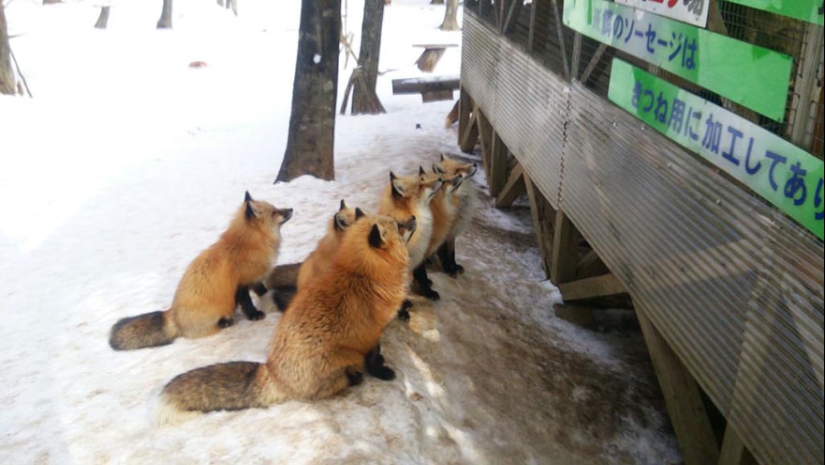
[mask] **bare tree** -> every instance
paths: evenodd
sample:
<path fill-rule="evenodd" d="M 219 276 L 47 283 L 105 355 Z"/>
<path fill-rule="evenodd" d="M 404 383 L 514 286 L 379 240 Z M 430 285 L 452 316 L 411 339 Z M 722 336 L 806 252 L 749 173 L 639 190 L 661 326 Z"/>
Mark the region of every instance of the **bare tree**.
<path fill-rule="evenodd" d="M 287 145 L 282 165 L 276 181 L 289 181 L 302 175 L 308 174 L 324 180 L 334 180 L 334 136 L 339 54 L 341 0 L 302 0 L 302 5 L 292 104 Z"/>
<path fill-rule="evenodd" d="M 458 0 L 447 0 L 446 6 L 445 15 L 444 19 L 440 28 L 446 31 L 455 31 L 460 29 L 457 20 Z M 520 2 L 522 0 L 515 0 Z"/>
<path fill-rule="evenodd" d="M 157 23 L 157 29 L 166 28 L 172 28 L 172 6 L 173 0 L 163 0 L 163 4 L 162 13 L 160 18 Z"/>
<path fill-rule="evenodd" d="M 373 114 L 385 112 L 376 94 L 376 89 L 381 42 L 384 7 L 384 0 L 364 0 L 364 14 L 362 24 L 361 45 L 359 57 L 359 68 L 358 79 L 353 79 L 354 87 L 353 91 L 352 114 L 361 114 L 366 113 Z"/>
<path fill-rule="evenodd" d="M 102 6 L 101 11 L 97 20 L 94 27 L 101 29 L 106 29 L 108 21 L 110 10 L 110 6 Z"/>
<path fill-rule="evenodd" d="M 10 48 L 4 9 L 2 0 L 0 0 L 0 93 L 10 95 L 14 95 L 16 90 L 14 74 L 11 67 Z"/>

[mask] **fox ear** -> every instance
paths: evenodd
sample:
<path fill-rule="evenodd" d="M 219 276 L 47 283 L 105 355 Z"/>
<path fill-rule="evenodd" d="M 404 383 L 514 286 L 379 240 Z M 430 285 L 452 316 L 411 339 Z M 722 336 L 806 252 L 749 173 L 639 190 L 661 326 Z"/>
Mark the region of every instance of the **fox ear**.
<path fill-rule="evenodd" d="M 443 174 L 447 171 L 435 163 L 433 163 L 432 168 L 433 172 L 437 174 Z"/>
<path fill-rule="evenodd" d="M 344 199 L 341 199 L 340 205 L 339 212 L 344 210 L 347 209 L 347 206 Z"/>
<path fill-rule="evenodd" d="M 442 162 L 446 160 L 446 159 L 443 153 L 440 154 L 440 159 Z"/>
<path fill-rule="evenodd" d="M 422 166 L 419 166 L 419 175 L 422 176 L 426 174 L 426 173 Z"/>
<path fill-rule="evenodd" d="M 248 202 L 252 201 L 251 195 L 250 195 L 248 191 L 245 191 L 245 195 L 244 202 Z"/>
<path fill-rule="evenodd" d="M 380 228 L 378 224 L 374 224 L 370 232 L 369 237 L 369 242 L 370 246 L 376 248 L 380 248 L 383 243 L 383 239 L 381 233 Z"/>
<path fill-rule="evenodd" d="M 366 215 L 360 208 L 356 208 L 355 211 L 355 217 L 356 221 L 361 218 L 365 217 Z"/>
<path fill-rule="evenodd" d="M 247 220 L 251 220 L 251 219 L 256 217 L 260 214 L 259 213 L 255 207 L 253 205 L 251 201 L 246 201 L 245 204 L 245 216 Z"/>
<path fill-rule="evenodd" d="M 397 178 L 392 171 L 390 172 L 390 176 L 392 189 L 392 193 L 393 197 L 398 198 L 403 197 L 405 191 L 403 187 L 397 182 Z"/>
<path fill-rule="evenodd" d="M 347 225 L 345 216 L 340 214 L 341 213 L 336 213 L 333 218 L 334 220 L 334 225 L 335 229 L 339 231 L 343 231 L 349 225 Z"/>

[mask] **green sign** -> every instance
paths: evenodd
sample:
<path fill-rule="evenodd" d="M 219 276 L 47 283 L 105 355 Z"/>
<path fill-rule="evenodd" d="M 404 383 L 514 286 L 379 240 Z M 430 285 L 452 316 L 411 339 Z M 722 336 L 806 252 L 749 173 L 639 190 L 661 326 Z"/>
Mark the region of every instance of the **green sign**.
<path fill-rule="evenodd" d="M 604 0 L 566 0 L 564 8 L 564 24 L 585 35 L 651 63 L 710 90 L 720 95 L 777 121 L 783 121 L 792 63 L 792 57 L 672 20 Z"/>
<path fill-rule="evenodd" d="M 730 2 L 773 13 L 786 16 L 820 25 L 823 25 L 823 0 L 727 0 Z"/>
<path fill-rule="evenodd" d="M 823 240 L 823 211 L 825 207 L 823 188 L 823 162 L 781 138 L 750 122 L 718 106 L 677 87 L 623 61 L 613 59 L 609 91 L 610 100 L 687 149 L 696 153 L 740 181 L 818 236 Z"/>

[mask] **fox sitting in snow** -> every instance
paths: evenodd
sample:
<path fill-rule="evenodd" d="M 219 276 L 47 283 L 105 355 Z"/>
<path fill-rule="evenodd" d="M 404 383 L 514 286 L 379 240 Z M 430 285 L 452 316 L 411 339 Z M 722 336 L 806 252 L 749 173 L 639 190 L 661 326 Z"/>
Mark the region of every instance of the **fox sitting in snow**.
<path fill-rule="evenodd" d="M 113 326 L 110 335 L 110 346 L 116 350 L 129 350 L 166 345 L 178 337 L 197 338 L 211 335 L 233 324 L 236 307 L 240 305 L 243 312 L 249 320 L 260 320 L 266 315 L 254 307 L 249 294 L 249 286 L 260 282 L 273 265 L 277 257 L 281 241 L 280 227 L 293 216 L 293 209 L 278 209 L 266 202 L 253 200 L 247 191 L 244 200 L 227 229 L 214 244 L 200 253 L 188 267 L 179 284 L 170 308 L 165 311 L 159 311 L 122 319 Z"/>
<path fill-rule="evenodd" d="M 359 208 L 351 209 L 342 198 L 338 210 L 329 221 L 326 235 L 319 241 L 315 250 L 301 263 L 276 266 L 265 281 L 265 289 L 255 291 L 261 296 L 268 289 L 273 289 L 273 298 L 279 309 L 286 310 L 292 295 L 309 281 L 322 274 L 331 261 L 346 230 L 359 219 L 367 215 Z"/>
<path fill-rule="evenodd" d="M 457 215 L 448 233 L 445 242 L 438 248 L 438 253 L 443 269 L 448 275 L 455 277 L 463 271 L 463 267 L 457 264 L 455 258 L 455 239 L 467 229 L 475 213 L 477 200 L 475 191 L 471 182 L 465 181 L 477 172 L 477 164 L 464 163 L 445 157 L 442 153 L 440 162 L 433 164 L 433 170 L 438 174 L 448 179 L 459 176 L 464 180 L 455 191 L 456 213 Z"/>
<path fill-rule="evenodd" d="M 385 366 L 380 351 L 379 340 L 383 329 L 395 316 L 396 310 L 405 297 L 409 280 L 409 258 L 405 240 L 415 231 L 416 222 L 412 217 L 401 223 L 387 216 L 369 216 L 359 220 L 346 231 L 327 269 L 299 289 L 290 307 L 279 322 L 269 346 L 267 363 L 233 362 L 208 366 L 184 373 L 171 380 L 162 390 L 158 421 L 165 423 L 195 412 L 261 408 L 290 399 L 309 400 L 327 398 L 363 381 L 363 371 L 384 380 L 394 379 L 395 371 Z"/>

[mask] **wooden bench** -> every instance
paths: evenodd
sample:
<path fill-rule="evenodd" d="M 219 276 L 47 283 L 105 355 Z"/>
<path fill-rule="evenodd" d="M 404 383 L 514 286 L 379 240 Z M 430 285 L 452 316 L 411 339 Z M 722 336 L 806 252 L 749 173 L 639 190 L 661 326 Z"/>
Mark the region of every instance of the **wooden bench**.
<path fill-rule="evenodd" d="M 439 76 L 415 78 L 395 79 L 392 82 L 393 95 L 421 93 L 423 103 L 444 100 L 453 100 L 453 91 L 459 89 L 460 85 L 460 77 L 454 76 Z"/>
<path fill-rule="evenodd" d="M 445 52 L 447 48 L 456 47 L 459 45 L 455 44 L 414 44 L 413 47 L 424 48 L 424 50 L 415 63 L 420 70 L 424 72 L 432 72 L 439 61 Z"/>

